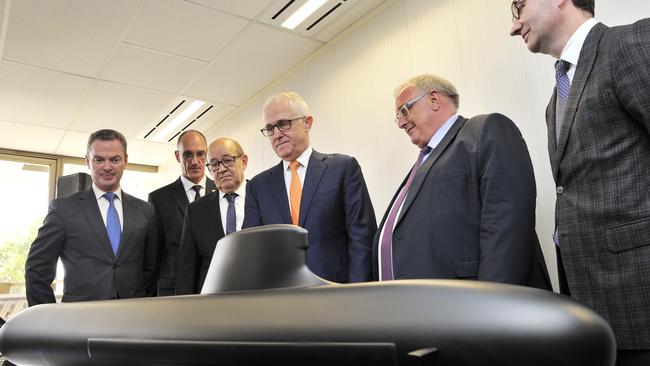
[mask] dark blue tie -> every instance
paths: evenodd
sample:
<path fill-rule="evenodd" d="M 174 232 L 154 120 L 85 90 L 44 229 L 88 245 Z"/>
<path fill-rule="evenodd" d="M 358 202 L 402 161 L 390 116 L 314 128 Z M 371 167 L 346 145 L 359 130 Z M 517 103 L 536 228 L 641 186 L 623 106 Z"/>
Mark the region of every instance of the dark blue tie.
<path fill-rule="evenodd" d="M 228 193 L 224 195 L 228 202 L 227 212 L 226 219 L 226 235 L 236 231 L 236 220 L 235 199 L 239 195 L 235 193 Z"/>
<path fill-rule="evenodd" d="M 109 238 L 113 252 L 116 256 L 118 251 L 121 233 L 121 226 L 118 214 L 114 204 L 115 193 L 111 192 L 108 192 L 103 195 L 109 202 L 109 207 L 107 211 L 106 222 L 106 227 Z"/>
<path fill-rule="evenodd" d="M 570 83 L 567 72 L 572 64 L 561 59 L 555 63 L 556 73 L 556 113 L 555 115 L 556 119 L 555 123 L 556 135 L 556 142 L 558 142 L 562 126 L 570 89 Z"/>
<path fill-rule="evenodd" d="M 424 156 L 431 152 L 432 148 L 428 146 L 422 149 L 416 161 L 406 182 L 402 188 L 397 198 L 393 204 L 388 216 L 384 224 L 382 238 L 380 245 L 381 255 L 381 281 L 391 280 L 395 278 L 394 277 L 392 266 L 392 239 L 393 231 L 397 214 L 405 199 L 409 189 L 413 181 L 417 171 L 422 163 Z"/>

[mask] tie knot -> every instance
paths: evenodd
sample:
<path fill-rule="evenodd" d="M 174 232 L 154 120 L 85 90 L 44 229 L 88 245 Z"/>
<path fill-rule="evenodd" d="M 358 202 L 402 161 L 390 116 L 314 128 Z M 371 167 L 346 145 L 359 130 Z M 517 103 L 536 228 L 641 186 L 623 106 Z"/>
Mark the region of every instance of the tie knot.
<path fill-rule="evenodd" d="M 431 146 L 425 146 L 425 147 L 421 149 L 421 153 L 422 155 L 426 155 L 430 153 L 432 150 Z"/>
<path fill-rule="evenodd" d="M 289 164 L 289 168 L 293 171 L 297 171 L 297 170 L 300 165 L 301 164 L 297 161 L 293 161 Z"/>
<path fill-rule="evenodd" d="M 233 193 L 227 193 L 226 192 L 225 197 L 229 203 L 234 203 L 235 199 L 238 195 L 239 194 Z"/>
<path fill-rule="evenodd" d="M 561 59 L 560 59 L 556 62 L 555 69 L 556 67 L 556 72 L 560 74 L 566 74 L 566 73 L 569 69 L 571 65 L 571 63 Z"/>
<path fill-rule="evenodd" d="M 195 194 L 200 194 L 201 186 L 199 185 L 194 185 L 191 189 L 195 191 L 197 193 Z"/>
<path fill-rule="evenodd" d="M 115 197 L 115 193 L 113 192 L 106 192 L 104 195 L 104 196 L 108 201 L 112 203 L 113 202 Z"/>

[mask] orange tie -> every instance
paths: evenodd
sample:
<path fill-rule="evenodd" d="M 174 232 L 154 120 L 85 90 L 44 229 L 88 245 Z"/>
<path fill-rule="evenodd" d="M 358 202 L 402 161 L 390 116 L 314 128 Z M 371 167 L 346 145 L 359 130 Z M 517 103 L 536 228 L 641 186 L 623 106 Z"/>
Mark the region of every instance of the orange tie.
<path fill-rule="evenodd" d="M 300 165 L 300 163 L 296 161 L 292 161 L 289 165 L 291 172 L 290 197 L 290 206 L 292 222 L 294 225 L 298 225 L 301 199 L 302 191 L 302 186 L 298 175 L 297 170 Z"/>

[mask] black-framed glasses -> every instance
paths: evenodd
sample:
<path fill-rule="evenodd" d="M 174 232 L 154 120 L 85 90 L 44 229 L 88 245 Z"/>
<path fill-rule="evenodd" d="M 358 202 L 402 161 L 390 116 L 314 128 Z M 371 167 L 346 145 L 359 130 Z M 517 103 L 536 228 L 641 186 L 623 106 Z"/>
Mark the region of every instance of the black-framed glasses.
<path fill-rule="evenodd" d="M 219 164 L 221 164 L 225 167 L 227 168 L 232 167 L 235 163 L 237 158 L 241 157 L 241 155 L 237 156 L 226 156 L 221 160 L 213 160 L 211 161 L 212 162 L 206 163 L 207 168 L 212 172 L 216 172 L 219 168 Z"/>
<path fill-rule="evenodd" d="M 293 122 L 297 120 L 306 118 L 306 116 L 302 116 L 296 118 L 284 120 L 279 120 L 274 124 L 268 124 L 263 128 L 260 131 L 264 136 L 269 137 L 273 135 L 276 128 L 281 131 L 288 131 L 291 127 Z"/>
<path fill-rule="evenodd" d="M 521 13 L 523 9 L 525 1 L 523 0 L 513 0 L 511 4 L 512 21 L 514 22 L 515 21 L 520 19 Z"/>
<path fill-rule="evenodd" d="M 429 92 L 426 92 L 408 101 L 400 106 L 397 111 L 395 118 L 395 123 L 399 124 L 399 119 L 401 118 L 406 119 L 408 116 L 412 107 L 419 101 L 429 94 Z"/>
<path fill-rule="evenodd" d="M 204 151 L 198 151 L 195 153 L 191 151 L 184 151 L 181 156 L 183 160 L 188 162 L 193 160 L 195 158 L 201 161 L 205 161 L 206 157 L 206 152 Z"/>

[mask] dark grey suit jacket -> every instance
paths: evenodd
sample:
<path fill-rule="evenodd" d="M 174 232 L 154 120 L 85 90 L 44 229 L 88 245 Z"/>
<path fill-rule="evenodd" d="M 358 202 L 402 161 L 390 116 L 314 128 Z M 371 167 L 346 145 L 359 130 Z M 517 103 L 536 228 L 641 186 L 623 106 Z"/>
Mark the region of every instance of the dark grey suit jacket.
<path fill-rule="evenodd" d="M 218 240 L 225 236 L 221 222 L 219 199 L 219 191 L 214 191 L 187 206 L 184 222 L 180 248 L 178 254 L 176 273 L 175 290 L 177 295 L 192 294 L 200 293 L 211 262 L 214 251 Z"/>
<path fill-rule="evenodd" d="M 26 293 L 29 306 L 56 301 L 51 285 L 56 273 L 57 259 L 61 258 L 65 271 L 63 302 L 111 299 L 150 296 L 155 293 L 153 275 L 156 258 L 156 234 L 154 210 L 150 204 L 129 195 L 122 191 L 123 221 L 123 229 L 117 256 L 113 252 L 94 192 L 91 188 L 67 197 L 53 200 L 43 224 L 31 246 L 26 263 Z"/>
<path fill-rule="evenodd" d="M 561 252 L 571 296 L 600 313 L 611 325 L 616 335 L 618 347 L 622 349 L 650 349 L 650 18 L 631 25 L 610 28 L 598 23 L 589 33 L 583 46 L 576 69 L 557 146 L 555 140 L 555 92 L 548 106 L 546 114 L 551 165 L 557 187 L 556 218 Z"/>
<path fill-rule="evenodd" d="M 180 178 L 173 182 L 150 193 L 147 200 L 155 207 L 156 211 L 158 250 L 158 262 L 156 268 L 157 287 L 161 293 L 170 294 L 174 293 L 175 274 L 177 253 L 179 248 L 183 224 L 186 208 L 189 202 L 186 195 L 184 187 Z M 206 181 L 206 196 L 217 189 L 212 180 L 208 178 Z"/>
<path fill-rule="evenodd" d="M 371 280 L 372 239 L 376 230 L 376 221 L 369 195 L 361 169 L 355 158 L 341 154 L 323 154 L 314 150 L 309 161 L 303 186 L 299 222 L 299 226 L 308 230 L 309 247 L 307 251 L 307 264 L 311 271 L 322 278 L 336 282 L 359 282 Z M 284 169 L 281 163 L 255 176 L 247 185 L 245 208 L 244 228 L 273 224 L 291 224 L 290 210 L 284 178 Z"/>
<path fill-rule="evenodd" d="M 393 271 L 396 279 L 434 278 L 439 279 L 468 279 L 509 283 L 550 289 L 550 282 L 535 230 L 536 187 L 532 165 L 526 145 L 518 129 L 511 120 L 500 114 L 489 114 L 467 119 L 459 116 L 446 135 L 418 170 L 405 200 L 393 233 Z M 379 238 L 387 216 L 406 179 L 404 179 L 388 207 L 374 240 L 374 276 L 378 278 L 378 255 Z"/>

